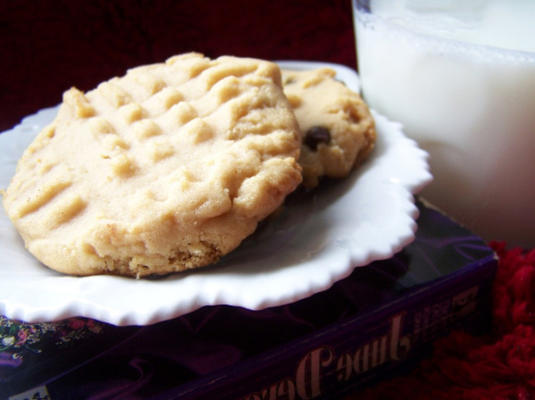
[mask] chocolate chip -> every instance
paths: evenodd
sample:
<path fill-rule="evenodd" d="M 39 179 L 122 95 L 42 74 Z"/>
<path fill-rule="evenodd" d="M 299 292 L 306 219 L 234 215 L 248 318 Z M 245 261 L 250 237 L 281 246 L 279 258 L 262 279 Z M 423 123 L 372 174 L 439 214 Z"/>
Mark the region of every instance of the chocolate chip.
<path fill-rule="evenodd" d="M 297 81 L 294 78 L 290 77 L 286 78 L 286 79 L 283 84 L 285 85 L 289 85 L 294 83 Z"/>
<path fill-rule="evenodd" d="M 321 143 L 329 144 L 331 137 L 329 130 L 322 126 L 315 126 L 309 129 L 308 129 L 305 135 L 304 142 L 311 150 L 316 150 L 318 145 Z"/>

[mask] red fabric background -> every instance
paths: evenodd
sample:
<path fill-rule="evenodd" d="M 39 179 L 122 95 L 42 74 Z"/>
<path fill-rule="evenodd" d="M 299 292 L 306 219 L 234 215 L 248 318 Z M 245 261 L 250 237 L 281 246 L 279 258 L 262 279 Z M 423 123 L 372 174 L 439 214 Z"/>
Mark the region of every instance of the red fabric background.
<path fill-rule="evenodd" d="M 355 68 L 355 51 L 350 0 L 254 0 L 197 1 L 189 0 L 158 0 L 154 1 L 128 0 L 53 0 L 3 0 L 0 4 L 0 131 L 6 130 L 19 122 L 21 118 L 42 108 L 58 104 L 64 91 L 73 85 L 85 91 L 93 88 L 101 81 L 124 73 L 127 68 L 142 64 L 162 61 L 172 55 L 189 51 L 198 51 L 212 57 L 227 54 L 274 59 L 294 59 L 338 62 Z"/>

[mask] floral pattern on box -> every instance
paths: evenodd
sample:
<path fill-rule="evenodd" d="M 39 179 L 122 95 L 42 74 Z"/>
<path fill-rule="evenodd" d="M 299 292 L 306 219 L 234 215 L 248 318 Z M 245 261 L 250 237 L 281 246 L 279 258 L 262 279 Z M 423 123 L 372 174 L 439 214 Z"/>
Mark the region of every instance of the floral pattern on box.
<path fill-rule="evenodd" d="M 0 314 L 0 366 L 17 366 L 21 364 L 25 356 L 29 353 L 35 354 L 43 351 L 38 344 L 45 339 L 48 343 L 54 343 L 55 346 L 66 346 L 81 339 L 84 339 L 92 335 L 100 334 L 103 330 L 103 325 L 96 321 L 90 319 L 78 318 L 73 318 L 57 322 L 30 324 L 8 319 Z"/>

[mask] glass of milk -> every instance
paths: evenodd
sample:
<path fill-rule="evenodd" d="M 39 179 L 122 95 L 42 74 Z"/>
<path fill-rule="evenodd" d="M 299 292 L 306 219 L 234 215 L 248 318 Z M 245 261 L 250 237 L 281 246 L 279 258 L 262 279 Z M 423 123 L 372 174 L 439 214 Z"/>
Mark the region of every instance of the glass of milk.
<path fill-rule="evenodd" d="M 420 146 L 429 152 L 431 169 L 435 179 L 423 192 L 422 196 L 487 240 L 505 240 L 511 245 L 535 247 L 535 0 L 353 0 L 359 74 L 361 78 L 363 95 L 370 106 L 391 119 L 402 123 L 407 134 L 417 140 Z"/>

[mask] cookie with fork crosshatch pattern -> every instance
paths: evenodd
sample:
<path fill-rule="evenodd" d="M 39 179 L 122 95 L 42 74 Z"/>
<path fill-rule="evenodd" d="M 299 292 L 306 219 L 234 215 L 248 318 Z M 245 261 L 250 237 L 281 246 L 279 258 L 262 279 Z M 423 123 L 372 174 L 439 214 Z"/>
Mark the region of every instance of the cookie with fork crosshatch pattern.
<path fill-rule="evenodd" d="M 196 52 L 170 57 L 166 62 L 133 68 L 123 76 L 110 79 L 87 93 L 72 88 L 64 93 L 63 102 L 54 121 L 40 132 L 19 161 L 15 175 L 3 196 L 4 207 L 30 252 L 45 265 L 60 272 L 78 275 L 115 274 L 139 277 L 185 270 L 210 264 L 237 247 L 243 239 L 252 233 L 260 221 L 274 211 L 301 182 L 301 169 L 297 161 L 300 151 L 300 133 L 295 117 L 282 90 L 280 70 L 276 64 L 262 60 L 227 56 L 210 59 Z"/>

